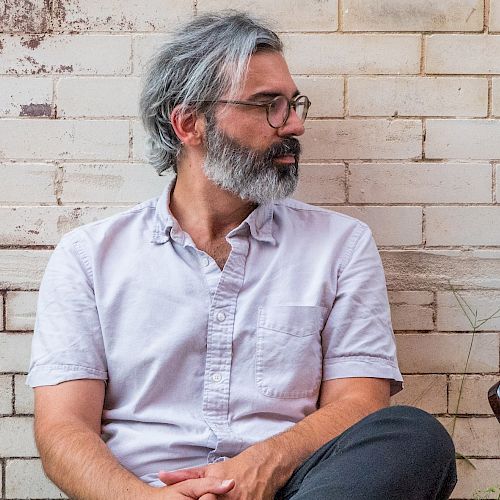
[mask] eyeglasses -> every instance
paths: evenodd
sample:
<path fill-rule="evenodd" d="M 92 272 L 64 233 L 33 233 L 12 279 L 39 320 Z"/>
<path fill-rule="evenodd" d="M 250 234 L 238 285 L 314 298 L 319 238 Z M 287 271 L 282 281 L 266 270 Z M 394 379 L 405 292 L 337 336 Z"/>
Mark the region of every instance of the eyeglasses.
<path fill-rule="evenodd" d="M 280 128 L 286 123 L 289 117 L 291 108 L 293 108 L 302 124 L 305 121 L 311 102 L 305 95 L 298 95 L 290 100 L 286 97 L 282 95 L 278 95 L 270 101 L 266 103 L 259 103 L 250 101 L 230 100 L 203 101 L 209 103 L 220 103 L 240 105 L 260 107 L 264 107 L 266 109 L 266 113 L 268 124 L 273 128 Z"/>

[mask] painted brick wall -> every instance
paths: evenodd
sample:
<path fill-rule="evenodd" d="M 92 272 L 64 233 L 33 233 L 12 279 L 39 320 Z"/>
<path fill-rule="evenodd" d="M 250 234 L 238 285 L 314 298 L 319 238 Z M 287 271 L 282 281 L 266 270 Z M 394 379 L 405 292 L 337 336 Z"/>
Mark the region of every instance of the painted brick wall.
<path fill-rule="evenodd" d="M 140 76 L 151 53 L 179 23 L 198 13 L 224 8 L 242 8 L 273 18 L 285 42 L 289 64 L 301 90 L 314 102 L 303 143 L 305 151 L 298 199 L 359 217 L 371 226 L 384 260 L 401 365 L 407 388 L 395 401 L 416 405 L 436 415 L 450 429 L 472 336 L 471 329 L 448 286 L 449 279 L 483 318 L 500 306 L 500 4 L 500 0 L 169 0 L 0 0 L 0 499 L 52 499 L 64 496 L 44 478 L 31 434 L 33 403 L 31 390 L 24 385 L 39 282 L 51 250 L 65 232 L 78 225 L 104 217 L 159 193 L 166 181 L 144 164 L 144 134 L 136 116 Z M 483 326 L 474 338 L 455 431 L 457 450 L 472 460 L 476 468 L 459 459 L 459 481 L 453 499 L 497 498 L 476 492 L 500 484 L 500 425 L 492 416 L 485 398 L 487 388 L 499 379 L 500 320 L 496 319 Z"/>

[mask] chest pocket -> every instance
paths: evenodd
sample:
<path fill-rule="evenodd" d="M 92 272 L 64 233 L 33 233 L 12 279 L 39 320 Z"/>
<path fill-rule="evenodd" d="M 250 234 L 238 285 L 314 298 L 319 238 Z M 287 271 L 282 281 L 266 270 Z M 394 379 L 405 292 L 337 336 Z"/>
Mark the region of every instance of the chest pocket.
<path fill-rule="evenodd" d="M 256 383 L 261 393 L 268 397 L 283 398 L 294 398 L 309 397 L 318 391 L 322 376 L 322 364 L 321 333 L 326 308 L 315 306 L 276 306 L 259 308 L 256 353 Z"/>

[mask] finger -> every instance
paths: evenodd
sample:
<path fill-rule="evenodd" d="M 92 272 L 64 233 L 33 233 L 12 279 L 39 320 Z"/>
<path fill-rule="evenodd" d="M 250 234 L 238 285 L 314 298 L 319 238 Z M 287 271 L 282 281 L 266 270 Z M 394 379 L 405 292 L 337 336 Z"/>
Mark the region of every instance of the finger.
<path fill-rule="evenodd" d="M 215 495 L 211 493 L 208 493 L 203 495 L 198 499 L 201 500 L 217 500 L 217 495 Z"/>
<path fill-rule="evenodd" d="M 192 479 L 181 482 L 176 486 L 178 492 L 192 498 L 198 499 L 204 495 L 210 493 L 217 495 L 221 495 L 226 493 L 233 489 L 235 485 L 234 479 L 222 480 L 210 477 L 207 478 Z"/>
<path fill-rule="evenodd" d="M 168 472 L 164 471 L 160 471 L 158 476 L 161 481 L 167 485 L 172 485 L 186 480 L 199 478 L 204 477 L 203 468 L 197 467 L 193 467 L 195 468 L 183 469 Z"/>

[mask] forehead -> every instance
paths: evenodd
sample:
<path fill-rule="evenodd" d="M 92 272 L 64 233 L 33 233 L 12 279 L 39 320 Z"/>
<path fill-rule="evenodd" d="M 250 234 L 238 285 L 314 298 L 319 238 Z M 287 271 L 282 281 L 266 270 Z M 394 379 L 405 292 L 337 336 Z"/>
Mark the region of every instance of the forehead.
<path fill-rule="evenodd" d="M 246 98 L 254 94 L 261 93 L 282 94 L 290 98 L 296 93 L 297 88 L 291 76 L 286 62 L 284 58 L 281 54 L 274 52 L 260 52 L 251 56 L 242 90 L 242 98 Z"/>

